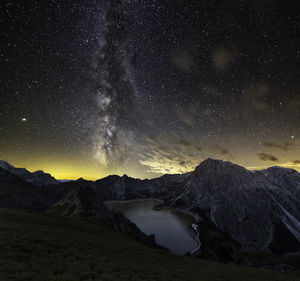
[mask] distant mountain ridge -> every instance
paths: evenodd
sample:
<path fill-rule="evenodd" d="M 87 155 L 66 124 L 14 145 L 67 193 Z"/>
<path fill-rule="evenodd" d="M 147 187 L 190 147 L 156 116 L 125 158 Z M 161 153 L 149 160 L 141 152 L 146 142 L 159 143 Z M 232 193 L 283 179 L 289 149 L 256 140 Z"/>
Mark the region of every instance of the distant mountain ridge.
<path fill-rule="evenodd" d="M 60 183 L 56 179 L 49 174 L 44 172 L 40 170 L 32 173 L 27 170 L 28 169 L 22 168 L 16 168 L 5 161 L 1 160 L 0 161 L 0 167 L 6 170 L 19 177 L 27 182 L 40 186 L 43 185 L 57 185 Z"/>
<path fill-rule="evenodd" d="M 54 211 L 63 215 L 100 215 L 103 210 L 103 202 L 109 200 L 119 200 L 157 198 L 163 200 L 165 205 L 193 212 L 201 216 L 205 223 L 199 225 L 202 230 L 202 238 L 200 228 L 200 237 L 202 241 L 206 239 L 209 245 L 206 254 L 209 258 L 219 255 L 213 250 L 214 244 L 218 243 L 217 248 L 225 247 L 221 259 L 229 261 L 235 251 L 239 248 L 243 251 L 267 251 L 282 255 L 286 253 L 300 250 L 300 174 L 292 169 L 273 167 L 264 170 L 250 171 L 243 167 L 229 162 L 209 158 L 198 165 L 193 172 L 174 175 L 164 175 L 158 178 L 147 180 L 134 179 L 126 175 L 120 176 L 114 175 L 95 181 L 80 180 L 60 183 L 47 174 L 41 173 L 37 181 L 33 180 L 37 174 L 15 168 L 2 163 L 1 167 L 5 167 L 16 173 L 19 177 L 40 187 L 47 187 L 49 192 L 56 192 L 56 202 L 49 206 Z M 0 193 L 3 186 L 3 182 L 0 186 Z M 214 234 L 216 239 L 211 239 Z"/>

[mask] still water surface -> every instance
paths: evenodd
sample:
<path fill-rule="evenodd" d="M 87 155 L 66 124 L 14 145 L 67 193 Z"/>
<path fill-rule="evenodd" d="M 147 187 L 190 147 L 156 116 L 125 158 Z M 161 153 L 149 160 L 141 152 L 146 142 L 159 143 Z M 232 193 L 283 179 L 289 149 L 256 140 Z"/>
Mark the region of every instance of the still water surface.
<path fill-rule="evenodd" d="M 124 214 L 127 218 L 133 222 L 146 234 L 155 234 L 155 239 L 157 243 L 167 248 L 171 251 L 176 254 L 182 255 L 193 249 L 197 246 L 197 242 L 194 239 L 191 234 L 192 233 L 189 227 L 190 224 L 195 223 L 195 218 L 191 215 L 179 211 L 173 208 L 165 207 L 159 210 L 154 210 L 154 207 L 160 204 L 161 200 L 131 200 L 127 201 L 107 201 L 106 204 L 111 208 Z"/>

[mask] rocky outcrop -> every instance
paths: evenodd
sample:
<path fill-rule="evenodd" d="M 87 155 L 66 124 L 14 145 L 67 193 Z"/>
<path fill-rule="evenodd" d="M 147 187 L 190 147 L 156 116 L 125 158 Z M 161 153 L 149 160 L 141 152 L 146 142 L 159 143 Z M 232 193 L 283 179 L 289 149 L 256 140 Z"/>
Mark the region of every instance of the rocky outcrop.
<path fill-rule="evenodd" d="M 62 196 L 62 198 L 46 211 L 48 212 L 46 213 L 67 216 L 73 216 L 77 215 L 85 217 L 96 216 L 97 211 L 98 207 L 97 203 L 98 201 L 97 194 L 94 189 L 87 185 L 82 184 L 78 186 L 74 187 L 68 192 Z"/>

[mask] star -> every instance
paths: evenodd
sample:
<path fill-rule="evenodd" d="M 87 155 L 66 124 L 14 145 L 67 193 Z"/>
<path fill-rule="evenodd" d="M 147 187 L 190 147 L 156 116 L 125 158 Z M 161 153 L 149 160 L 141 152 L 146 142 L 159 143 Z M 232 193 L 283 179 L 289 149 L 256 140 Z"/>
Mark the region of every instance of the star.
<path fill-rule="evenodd" d="M 202 159 L 210 157 L 236 162 L 248 167 L 257 167 L 264 163 L 259 156 L 263 153 L 280 160 L 277 164 L 294 162 L 295 155 L 300 155 L 300 147 L 296 142 L 299 131 L 299 74 L 296 56 L 300 54 L 298 35 L 299 18 L 295 9 L 286 5 L 284 12 L 274 7 L 257 6 L 250 1 L 232 1 L 231 6 L 214 1 L 173 1 L 171 6 L 167 1 L 113 1 L 95 0 L 85 1 L 75 0 L 69 5 L 52 4 L 60 1 L 48 1 L 49 5 L 39 5 L 33 0 L 26 1 L 34 8 L 23 11 L 24 6 L 9 0 L 4 12 L 10 20 L 3 22 L 3 42 L 0 46 L 0 57 L 4 59 L 0 77 L 1 98 L 0 107 L 1 141 L 5 143 L 5 154 L 0 158 L 15 159 L 24 159 L 20 166 L 32 168 L 33 163 L 37 163 L 37 169 L 43 169 L 49 157 L 53 157 L 53 165 L 63 162 L 67 170 L 71 170 L 69 158 L 76 159 L 78 172 L 83 161 L 95 177 L 118 173 L 139 177 L 154 177 L 166 172 L 178 173 L 191 171 Z M 86 176 L 81 171 L 76 177 Z M 252 20 L 245 20 L 245 15 Z"/>

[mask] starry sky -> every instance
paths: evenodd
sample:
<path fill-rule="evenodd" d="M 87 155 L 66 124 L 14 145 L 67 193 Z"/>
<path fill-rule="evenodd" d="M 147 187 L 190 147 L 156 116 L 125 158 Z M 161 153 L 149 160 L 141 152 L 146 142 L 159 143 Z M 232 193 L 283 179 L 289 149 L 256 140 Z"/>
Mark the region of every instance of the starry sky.
<path fill-rule="evenodd" d="M 300 170 L 300 9 L 298 1 L 254 0 L 204 1 L 138 0 L 99 0 L 49 1 L 27 0 L 23 1 L 1 1 L 0 89 L 0 158 L 18 167 L 25 167 L 31 171 L 43 170 L 60 179 L 73 179 L 78 178 L 97 179 L 109 174 L 127 174 L 134 177 L 151 178 L 166 173 L 183 173 L 193 170 L 200 162 L 209 157 L 231 161 L 251 169 L 259 169 L 276 165 Z"/>

